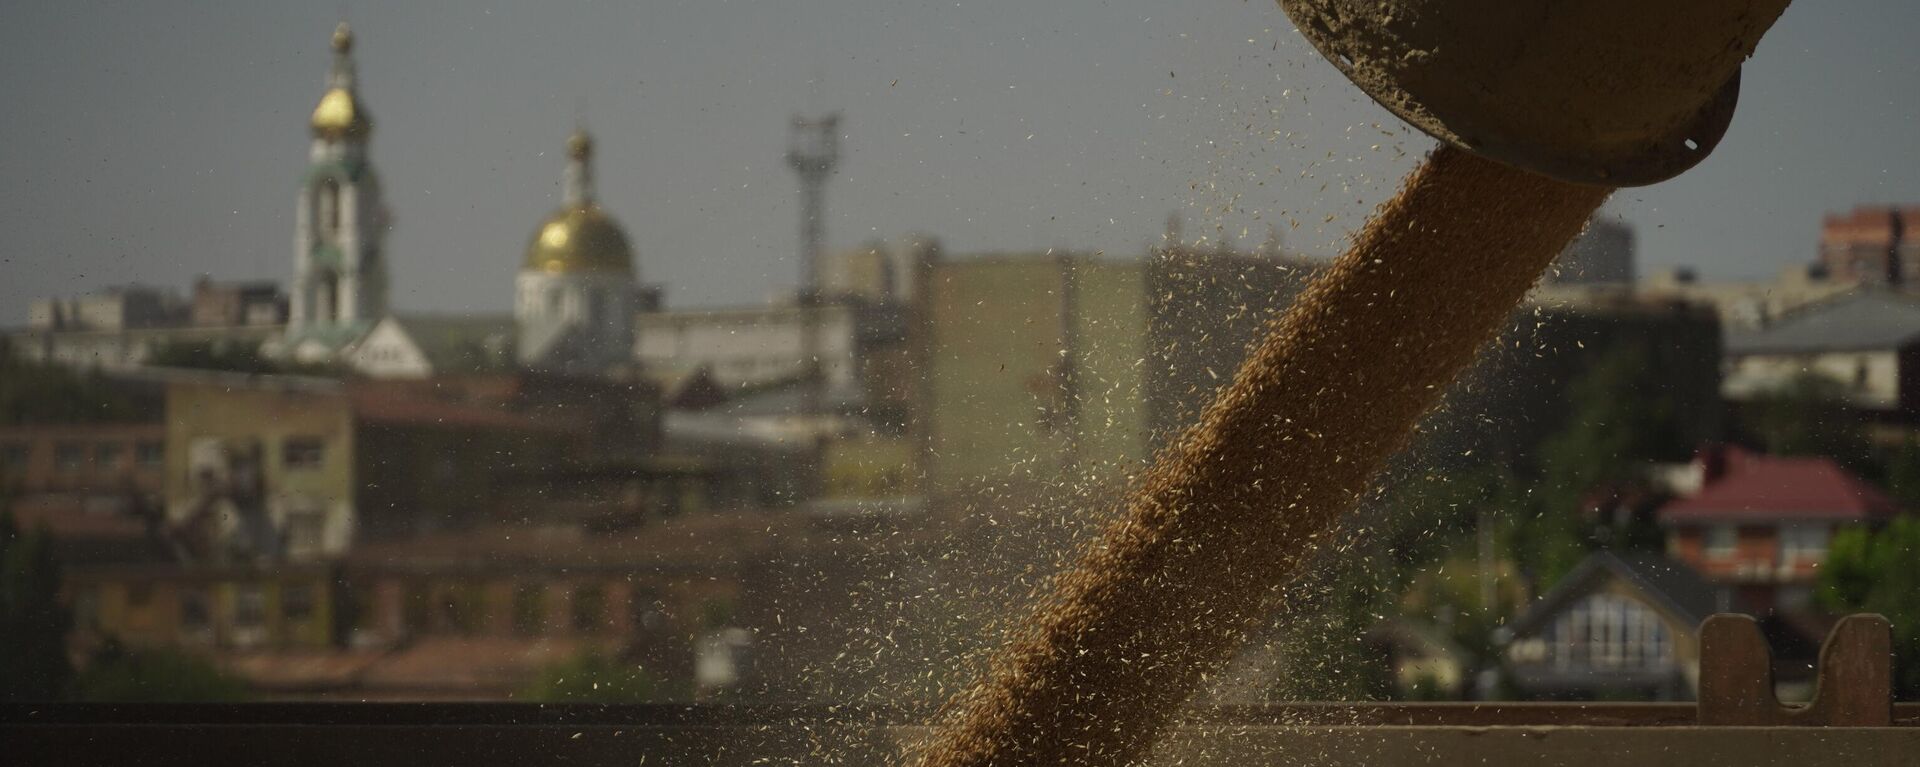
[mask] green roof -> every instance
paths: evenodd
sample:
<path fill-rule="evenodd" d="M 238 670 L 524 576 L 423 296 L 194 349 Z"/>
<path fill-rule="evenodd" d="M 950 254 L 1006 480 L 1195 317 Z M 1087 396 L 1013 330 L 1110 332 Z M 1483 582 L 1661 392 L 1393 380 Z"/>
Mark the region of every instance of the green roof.
<path fill-rule="evenodd" d="M 517 326 L 513 316 L 505 314 L 406 314 L 391 317 L 418 347 L 437 373 L 475 372 L 505 368 L 512 363 Z"/>

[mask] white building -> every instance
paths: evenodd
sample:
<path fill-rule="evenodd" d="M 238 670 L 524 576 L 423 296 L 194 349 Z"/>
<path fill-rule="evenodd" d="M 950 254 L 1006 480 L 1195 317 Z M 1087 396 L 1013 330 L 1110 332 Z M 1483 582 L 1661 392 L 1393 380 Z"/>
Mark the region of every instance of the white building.
<path fill-rule="evenodd" d="M 1833 380 L 1855 408 L 1880 411 L 1907 410 L 1917 406 L 1909 392 L 1920 390 L 1920 299 L 1882 289 L 1865 288 L 1804 307 L 1761 329 L 1728 332 L 1725 351 L 1726 371 L 1722 391 L 1729 400 L 1746 400 L 1786 387 L 1798 377 L 1813 374 Z"/>
<path fill-rule="evenodd" d="M 809 372 L 808 352 L 814 354 L 828 390 L 857 389 L 876 349 L 897 347 L 907 333 L 910 315 L 933 265 L 941 258 L 939 243 L 929 236 L 915 236 L 896 244 L 870 243 L 857 249 L 831 253 L 818 264 L 823 302 L 810 309 L 793 300 L 753 306 L 645 312 L 638 315 L 633 357 L 651 370 L 669 373 L 706 369 L 715 382 L 729 387 L 752 386 L 799 377 Z"/>
<path fill-rule="evenodd" d="M 658 371 L 687 371 L 706 367 L 715 382 L 729 387 L 750 386 L 799 376 L 808 371 L 802 353 L 807 332 L 815 333 L 814 348 L 828 389 L 854 387 L 857 377 L 859 308 L 845 304 L 826 304 L 809 309 L 792 304 L 640 313 L 633 354 L 646 368 Z"/>
<path fill-rule="evenodd" d="M 640 298 L 632 252 L 621 226 L 597 204 L 592 176 L 592 140 L 584 131 L 577 131 L 569 140 L 563 206 L 540 225 L 527 248 L 523 267 L 517 279 L 514 313 L 518 326 L 517 356 L 521 364 L 535 370 L 598 373 L 631 360 L 633 344 L 633 320 Z"/>
<path fill-rule="evenodd" d="M 309 165 L 299 193 L 295 219 L 294 268 L 286 337 L 271 350 L 304 361 L 330 360 L 367 333 L 375 321 L 387 313 L 387 267 L 382 245 L 389 219 L 367 148 L 372 120 L 358 96 L 351 52 L 353 37 L 344 22 L 336 29 L 332 41 L 334 56 L 328 87 L 312 114 Z"/>
<path fill-rule="evenodd" d="M 392 314 L 378 321 L 362 340 L 346 353 L 345 360 L 355 371 L 374 379 L 422 379 L 445 375 L 505 370 L 513 366 L 513 344 L 517 326 L 513 318 L 505 314 L 431 315 Z"/>
<path fill-rule="evenodd" d="M 29 307 L 28 329 L 42 331 L 118 331 L 132 329 L 166 327 L 185 324 L 186 306 L 178 296 L 162 289 L 140 285 L 129 285 L 69 298 L 42 298 L 33 300 Z"/>

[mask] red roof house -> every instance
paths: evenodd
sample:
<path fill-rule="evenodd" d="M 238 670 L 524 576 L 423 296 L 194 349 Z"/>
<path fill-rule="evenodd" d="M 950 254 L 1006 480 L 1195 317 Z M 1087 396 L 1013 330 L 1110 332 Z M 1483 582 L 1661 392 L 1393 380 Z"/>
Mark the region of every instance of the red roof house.
<path fill-rule="evenodd" d="M 1876 525 L 1902 510 L 1890 496 L 1828 458 L 1767 456 L 1729 445 L 1703 449 L 1693 462 L 1697 487 L 1661 507 L 1656 518 L 1667 532 L 1668 554 L 1687 563 L 1712 581 L 1740 586 L 1743 598 L 1764 609 L 1777 605 L 1794 608 L 1805 601 L 1835 531 L 1846 526 Z"/>

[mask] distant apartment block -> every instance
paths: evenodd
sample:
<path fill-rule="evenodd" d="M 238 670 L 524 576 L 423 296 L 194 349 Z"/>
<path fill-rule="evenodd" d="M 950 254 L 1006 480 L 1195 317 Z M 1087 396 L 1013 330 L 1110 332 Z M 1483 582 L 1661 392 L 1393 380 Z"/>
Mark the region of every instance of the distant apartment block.
<path fill-rule="evenodd" d="M 130 286 L 69 298 L 40 298 L 30 303 L 27 327 L 0 330 L 0 351 L 23 359 L 78 368 L 127 368 L 146 364 L 157 352 L 172 347 L 195 347 L 218 351 L 234 349 L 256 350 L 279 334 L 286 320 L 287 301 L 276 282 L 218 282 L 203 277 L 194 284 L 191 298 L 185 300 L 170 290 L 145 286 Z"/>
<path fill-rule="evenodd" d="M 1806 306 L 1763 328 L 1728 333 L 1723 394 L 1732 401 L 1748 400 L 1784 389 L 1802 376 L 1820 376 L 1833 381 L 1851 406 L 1869 411 L 1910 414 L 1920 409 L 1920 298 L 1885 289 L 1861 289 Z"/>
<path fill-rule="evenodd" d="M 1920 205 L 1877 205 L 1857 207 L 1845 213 L 1829 214 L 1823 219 L 1817 265 L 1831 279 L 1875 285 L 1910 286 L 1920 281 Z"/>
<path fill-rule="evenodd" d="M 33 300 L 29 306 L 28 328 L 41 331 L 115 331 L 176 326 L 182 324 L 186 314 L 185 307 L 177 295 L 159 288 L 139 285 L 130 285 L 70 298 L 42 298 Z"/>
<path fill-rule="evenodd" d="M 192 325 L 202 327 L 257 326 L 280 326 L 286 322 L 288 311 L 288 299 L 278 284 L 270 281 L 232 282 L 220 282 L 202 277 L 194 282 L 189 320 Z"/>
<path fill-rule="evenodd" d="M 1089 475 L 1116 477 L 1145 460 L 1173 431 L 1184 426 L 1235 373 L 1248 345 L 1300 288 L 1316 263 L 1276 254 L 1257 255 L 1177 247 L 1161 247 L 1145 258 L 1124 259 L 1061 253 L 983 255 L 941 262 L 927 281 L 928 363 L 924 404 L 926 470 L 933 487 L 943 491 L 1020 474 L 1032 476 Z"/>

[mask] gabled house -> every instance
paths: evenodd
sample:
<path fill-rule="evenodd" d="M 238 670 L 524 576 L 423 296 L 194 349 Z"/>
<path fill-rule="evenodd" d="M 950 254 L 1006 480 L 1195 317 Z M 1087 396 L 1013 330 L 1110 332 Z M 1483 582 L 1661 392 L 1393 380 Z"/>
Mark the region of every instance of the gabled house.
<path fill-rule="evenodd" d="M 1785 387 L 1797 377 L 1810 374 L 1826 377 L 1840 385 L 1849 404 L 1866 412 L 1911 416 L 1920 411 L 1920 299 L 1888 290 L 1863 288 L 1802 307 L 1761 329 L 1729 331 L 1725 344 L 1722 392 L 1729 401 L 1745 401 Z"/>
<path fill-rule="evenodd" d="M 1688 566 L 1653 555 L 1598 552 L 1590 556 L 1511 624 L 1503 652 L 1509 682 L 1522 697 L 1542 699 L 1584 699 L 1625 697 L 1675 699 L 1690 697 L 1698 679 L 1698 627 L 1709 614 L 1738 609 L 1732 594 L 1708 582 Z"/>
<path fill-rule="evenodd" d="M 1690 565 L 1711 583 L 1738 589 L 1742 599 L 1761 612 L 1805 606 L 1834 531 L 1847 526 L 1878 525 L 1902 510 L 1888 495 L 1827 458 L 1767 456 L 1731 446 L 1718 446 L 1702 450 L 1692 465 L 1696 486 L 1661 508 L 1656 517 L 1666 534 L 1668 556 Z"/>
<path fill-rule="evenodd" d="M 514 341 L 516 329 L 513 318 L 507 315 L 389 315 L 379 320 L 361 341 L 347 353 L 347 361 L 358 372 L 375 379 L 426 379 L 438 376 L 499 371 L 514 367 Z"/>

